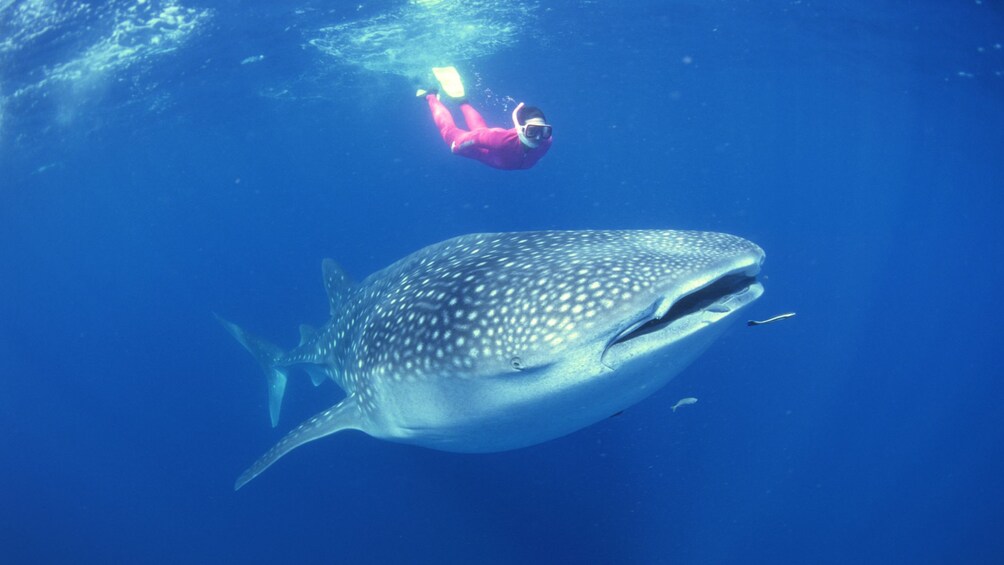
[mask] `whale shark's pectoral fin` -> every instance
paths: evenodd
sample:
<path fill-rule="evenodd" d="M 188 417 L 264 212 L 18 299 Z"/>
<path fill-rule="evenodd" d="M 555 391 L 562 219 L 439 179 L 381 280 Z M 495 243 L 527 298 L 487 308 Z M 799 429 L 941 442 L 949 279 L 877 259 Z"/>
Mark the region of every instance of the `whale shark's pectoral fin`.
<path fill-rule="evenodd" d="M 249 482 L 290 451 L 306 443 L 345 429 L 361 429 L 361 414 L 356 397 L 352 394 L 333 407 L 318 414 L 303 423 L 284 437 L 274 446 L 238 477 L 234 486 L 235 492 Z"/>

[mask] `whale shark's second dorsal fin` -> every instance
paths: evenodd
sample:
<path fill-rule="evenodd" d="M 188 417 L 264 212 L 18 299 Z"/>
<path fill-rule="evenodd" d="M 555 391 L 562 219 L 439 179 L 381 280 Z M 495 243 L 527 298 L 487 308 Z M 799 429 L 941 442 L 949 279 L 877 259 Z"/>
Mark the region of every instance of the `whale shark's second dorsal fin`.
<path fill-rule="evenodd" d="M 322 263 L 322 270 L 325 287 L 329 298 L 330 314 L 333 318 L 341 310 L 345 299 L 351 290 L 354 284 L 341 267 L 333 259 L 325 259 Z"/>
<path fill-rule="evenodd" d="M 306 324 L 301 324 L 299 328 L 300 332 L 300 340 L 298 346 L 302 346 L 307 343 L 317 339 L 317 332 L 316 328 Z"/>

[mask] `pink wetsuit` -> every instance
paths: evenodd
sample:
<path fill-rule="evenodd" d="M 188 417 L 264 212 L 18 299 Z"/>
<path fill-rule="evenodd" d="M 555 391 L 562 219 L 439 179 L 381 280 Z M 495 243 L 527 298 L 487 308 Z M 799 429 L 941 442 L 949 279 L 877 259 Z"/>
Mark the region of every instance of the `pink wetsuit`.
<path fill-rule="evenodd" d="M 515 129 L 488 128 L 480 114 L 469 104 L 463 103 L 460 107 L 470 131 L 458 128 L 448 108 L 435 95 L 431 94 L 426 97 L 434 120 L 444 140 L 450 147 L 454 154 L 477 160 L 494 168 L 510 170 L 531 168 L 551 147 L 551 139 L 542 140 L 537 148 L 526 147 L 520 140 Z"/>

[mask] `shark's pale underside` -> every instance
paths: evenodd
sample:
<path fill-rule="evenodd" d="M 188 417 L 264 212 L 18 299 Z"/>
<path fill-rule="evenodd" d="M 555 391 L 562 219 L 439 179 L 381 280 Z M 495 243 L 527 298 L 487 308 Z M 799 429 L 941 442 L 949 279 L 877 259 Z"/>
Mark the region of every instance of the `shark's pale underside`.
<path fill-rule="evenodd" d="M 761 296 L 763 288 L 755 279 L 765 255 L 757 245 L 736 236 L 711 232 L 654 230 L 650 231 L 555 231 L 475 234 L 454 238 L 422 249 L 354 284 L 332 260 L 323 261 L 323 276 L 330 300 L 330 321 L 319 330 L 302 325 L 300 344 L 288 353 L 221 319 L 224 325 L 258 360 L 268 379 L 270 416 L 276 426 L 289 369 L 303 367 L 316 385 L 330 378 L 347 394 L 344 399 L 295 428 L 238 478 L 234 488 L 241 488 L 293 448 L 341 430 L 357 429 L 374 437 L 454 452 L 494 452 L 532 445 L 565 435 L 612 415 L 652 394 L 679 372 L 720 335 L 735 313 Z"/>

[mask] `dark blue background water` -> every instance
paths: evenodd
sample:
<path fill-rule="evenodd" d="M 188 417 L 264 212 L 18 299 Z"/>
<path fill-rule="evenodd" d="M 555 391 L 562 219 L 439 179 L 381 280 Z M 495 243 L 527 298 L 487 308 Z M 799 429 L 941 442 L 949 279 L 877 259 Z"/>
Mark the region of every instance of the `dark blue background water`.
<path fill-rule="evenodd" d="M 7 562 L 278 562 L 415 563 L 1000 562 L 1004 557 L 1004 386 L 1000 385 L 1004 151 L 1004 10 L 1000 2 L 675 2 L 548 2 L 512 47 L 461 65 L 494 91 L 542 106 L 556 131 L 552 152 L 531 172 L 498 172 L 448 154 L 408 80 L 338 64 L 304 43 L 304 19 L 291 6 L 234 1 L 214 3 L 211 22 L 177 50 L 113 73 L 98 86 L 54 85 L 16 96 L 79 31 L 65 25 L 0 58 L 0 326 L 0 560 Z M 797 310 L 796 319 L 754 330 L 738 325 L 669 386 L 625 413 L 557 441 L 492 455 L 456 455 L 341 433 L 296 451 L 237 494 L 233 478 L 298 421 L 333 403 L 339 394 L 330 383 L 316 390 L 301 376 L 291 379 L 279 429 L 268 426 L 263 378 L 252 360 L 211 317 L 216 311 L 285 346 L 295 344 L 297 323 L 323 323 L 327 312 L 319 260 L 334 256 L 358 279 L 427 244 L 468 232 L 591 228 L 680 228 L 725 231 L 749 238 L 766 249 L 765 296 L 748 311 L 751 318 Z M 472 89 L 489 122 L 506 124 L 506 110 L 482 89 Z M 701 400 L 672 414 L 672 403 L 687 395 Z M 375 2 L 360 9 L 369 15 L 400 4 Z M 238 62 L 259 52 L 267 57 L 251 66 Z M 331 22 L 357 16 L 332 10 Z"/>

